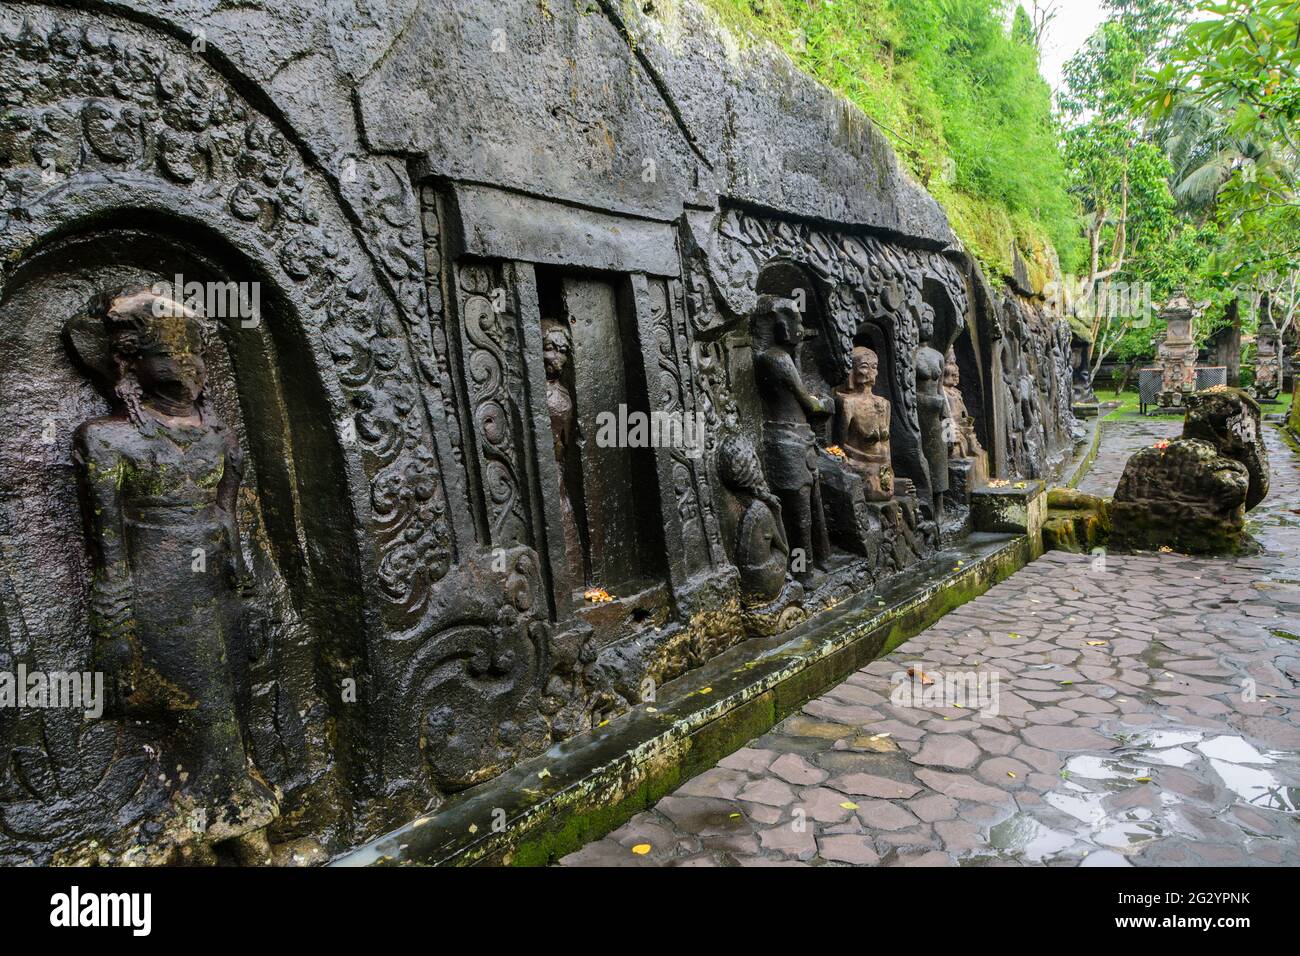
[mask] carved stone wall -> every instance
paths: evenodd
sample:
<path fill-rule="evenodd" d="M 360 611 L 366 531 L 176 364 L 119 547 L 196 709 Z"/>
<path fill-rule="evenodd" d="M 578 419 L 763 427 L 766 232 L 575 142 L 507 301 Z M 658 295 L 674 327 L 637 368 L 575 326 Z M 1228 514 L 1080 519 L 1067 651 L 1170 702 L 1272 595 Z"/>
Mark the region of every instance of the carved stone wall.
<path fill-rule="evenodd" d="M 93 656 L 90 560 L 77 497 L 72 439 L 80 422 L 122 412 L 120 396 L 93 383 L 60 334 L 100 292 L 174 277 L 259 289 L 257 321 L 209 315 L 207 400 L 235 432 L 246 466 L 235 514 L 251 579 L 241 592 L 241 625 L 226 649 L 238 677 L 238 725 L 257 776 L 274 792 L 277 815 L 260 842 L 222 838 L 184 782 L 162 783 L 174 742 L 166 725 L 64 709 L 0 708 L 0 861 L 324 860 L 634 705 L 656 687 L 752 635 L 779 632 L 927 557 L 949 529 L 904 505 L 850 508 L 824 579 L 796 581 L 765 482 L 751 319 L 760 295 L 802 295 L 806 333 L 799 374 L 819 394 L 842 386 L 855 345 L 880 354 L 879 392 L 893 404 L 893 466 L 923 494 L 933 483 L 915 382 L 923 321 L 934 318 L 929 347 L 958 356 L 965 401 L 998 478 L 1045 474 L 1071 444 L 1068 329 L 1037 302 L 1009 291 L 998 295 L 953 238 L 940 207 L 907 177 L 872 124 L 765 46 L 738 51 L 695 0 L 651 6 L 428 2 L 229 4 L 107 0 L 94 3 L 9 3 L 0 7 L 0 448 L 0 673 L 87 671 Z M 619 364 L 617 398 L 629 410 L 706 423 L 701 443 L 636 448 L 615 461 L 629 476 L 591 494 L 633 530 L 634 554 L 615 583 L 569 561 L 544 357 L 544 323 L 571 322 L 576 360 Z M 606 381 L 590 363 L 573 386 L 579 411 L 590 411 Z M 852 476 L 820 450 L 829 494 L 853 495 Z M 578 424 L 574 476 L 596 459 L 597 439 Z M 583 598 L 586 588 L 617 583 L 607 601 Z"/>

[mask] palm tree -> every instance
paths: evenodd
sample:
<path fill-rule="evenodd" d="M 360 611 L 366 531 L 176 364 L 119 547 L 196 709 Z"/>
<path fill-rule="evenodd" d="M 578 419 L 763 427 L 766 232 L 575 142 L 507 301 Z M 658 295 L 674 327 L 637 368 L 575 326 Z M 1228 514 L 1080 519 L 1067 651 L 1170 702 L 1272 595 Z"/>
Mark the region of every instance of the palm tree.
<path fill-rule="evenodd" d="M 1276 152 L 1274 145 L 1266 140 L 1232 133 L 1227 116 L 1202 103 L 1188 100 L 1179 104 L 1153 130 L 1156 139 L 1165 151 L 1173 168 L 1170 187 L 1180 210 L 1203 220 L 1211 214 L 1221 191 L 1237 170 L 1251 167 L 1251 175 L 1290 185 L 1295 183 L 1295 165 Z"/>

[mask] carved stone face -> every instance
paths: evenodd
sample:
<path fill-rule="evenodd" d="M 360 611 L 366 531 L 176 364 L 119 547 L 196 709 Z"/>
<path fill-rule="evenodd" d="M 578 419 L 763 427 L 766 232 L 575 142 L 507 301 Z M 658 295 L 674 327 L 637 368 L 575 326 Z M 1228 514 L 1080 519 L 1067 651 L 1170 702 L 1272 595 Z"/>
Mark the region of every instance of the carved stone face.
<path fill-rule="evenodd" d="M 784 345 L 798 346 L 802 339 L 801 315 L 791 302 L 782 302 L 775 308 L 775 333 L 777 341 Z"/>
<path fill-rule="evenodd" d="M 922 342 L 928 342 L 933 339 L 935 327 L 935 313 L 933 308 L 927 304 L 922 304 L 920 308 L 918 324 L 919 330 L 919 337 Z"/>
<path fill-rule="evenodd" d="M 203 356 L 203 338 L 197 317 L 183 306 L 169 299 L 147 292 L 118 296 L 108 306 L 106 320 L 113 352 L 135 375 L 145 395 L 156 396 L 175 403 L 192 404 L 201 396 L 205 388 L 207 371 Z"/>
<path fill-rule="evenodd" d="M 853 350 L 851 358 L 852 364 L 850 376 L 850 388 L 869 392 L 873 389 L 878 377 L 878 369 L 879 363 L 876 354 L 870 349 L 860 347 Z"/>
<path fill-rule="evenodd" d="M 955 358 L 949 356 L 946 363 L 945 368 L 943 383 L 945 387 L 954 388 L 959 386 L 960 382 L 960 371 Z"/>
<path fill-rule="evenodd" d="M 554 381 L 559 380 L 568 362 L 571 348 L 568 338 L 560 328 L 553 328 L 544 336 L 543 349 L 543 357 L 547 379 Z"/>

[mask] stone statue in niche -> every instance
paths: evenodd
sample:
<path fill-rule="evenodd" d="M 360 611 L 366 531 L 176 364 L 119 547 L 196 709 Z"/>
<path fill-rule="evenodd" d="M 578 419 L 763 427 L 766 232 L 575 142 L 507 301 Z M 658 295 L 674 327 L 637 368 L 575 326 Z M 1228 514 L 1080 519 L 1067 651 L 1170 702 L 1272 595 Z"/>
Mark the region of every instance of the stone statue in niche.
<path fill-rule="evenodd" d="M 768 483 L 781 502 L 783 522 L 790 549 L 792 570 L 805 584 L 815 579 L 818 571 L 825 571 L 830 549 L 822 507 L 815 436 L 810 422 L 828 417 L 833 407 L 829 399 L 814 396 L 804 387 L 799 370 L 799 352 L 803 335 L 799 310 L 793 299 L 764 295 L 758 299 L 753 318 L 754 365 L 758 390 L 764 406 L 764 462 Z"/>
<path fill-rule="evenodd" d="M 243 651 L 241 591 L 247 583 L 236 519 L 236 500 L 242 476 L 242 458 L 236 436 L 206 405 L 203 328 L 200 317 L 183 305 L 140 287 L 97 296 L 87 315 L 70 321 L 65 335 L 76 356 L 110 382 L 121 407 L 117 414 L 84 422 L 75 433 L 74 452 L 92 567 L 90 614 L 95 669 L 105 672 L 111 710 L 121 717 L 149 722 L 160 727 L 172 801 L 186 812 L 189 830 L 202 830 L 205 842 L 216 843 L 262 830 L 278 813 L 276 796 L 250 767 L 236 704 L 232 666 Z"/>
<path fill-rule="evenodd" d="M 947 403 L 947 442 L 950 461 L 970 461 L 970 478 L 974 485 L 986 484 L 988 480 L 987 456 L 976 435 L 974 419 L 967 410 L 960 389 L 960 370 L 954 354 L 950 351 L 945 365 L 944 390 Z"/>
<path fill-rule="evenodd" d="M 572 586 L 579 587 L 585 583 L 585 577 L 582 544 L 576 515 L 568 485 L 567 471 L 574 438 L 574 400 L 563 377 L 571 356 L 571 342 L 566 327 L 558 323 L 548 323 L 544 331 L 543 344 L 543 358 L 547 383 L 547 404 L 552 427 L 554 453 L 558 468 L 561 512 L 567 565 Z"/>
<path fill-rule="evenodd" d="M 880 502 L 894 498 L 896 480 L 893 472 L 890 441 L 891 407 L 889 401 L 873 392 L 878 375 L 879 361 L 874 351 L 860 345 L 852 350 L 850 372 L 846 385 L 835 392 L 836 415 L 834 429 L 834 441 L 845 453 L 849 465 L 863 477 L 865 500 Z M 910 486 L 908 479 L 897 479 Z"/>
<path fill-rule="evenodd" d="M 921 345 L 916 351 L 915 366 L 916 392 L 922 451 L 929 475 L 930 506 L 935 520 L 941 523 L 943 514 L 943 497 L 948 488 L 948 447 L 945 441 L 945 421 L 947 414 L 947 399 L 943 388 L 945 356 L 931 346 L 935 333 L 935 311 L 928 303 L 920 306 L 919 331 Z"/>
<path fill-rule="evenodd" d="M 751 442 L 733 430 L 726 434 L 719 446 L 717 457 L 719 480 L 736 498 L 735 513 L 727 515 L 732 543 L 732 556 L 738 570 L 743 593 L 750 602 L 769 602 L 778 597 L 786 581 L 789 558 L 789 549 L 781 519 L 781 504 L 768 488 L 758 455 Z"/>
<path fill-rule="evenodd" d="M 851 351 L 848 382 L 835 393 L 836 415 L 832 437 L 844 455 L 844 465 L 862 481 L 849 485 L 830 463 L 823 463 L 823 481 L 827 482 L 829 511 L 835 526 L 836 540 L 850 551 L 867 554 L 881 571 L 901 570 L 921 553 L 916 537 L 915 483 L 893 473 L 890 434 L 892 412 L 889 400 L 873 393 L 880 365 L 875 351 L 860 345 Z M 884 548 L 875 545 L 873 528 L 884 532 Z"/>

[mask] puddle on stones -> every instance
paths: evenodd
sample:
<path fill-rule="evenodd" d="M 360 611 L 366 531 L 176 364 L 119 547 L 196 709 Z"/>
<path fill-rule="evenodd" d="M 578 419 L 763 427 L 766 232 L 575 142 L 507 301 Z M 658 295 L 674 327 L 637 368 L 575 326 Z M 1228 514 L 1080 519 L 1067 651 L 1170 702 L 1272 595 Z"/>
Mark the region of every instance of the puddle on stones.
<path fill-rule="evenodd" d="M 1285 756 L 1279 753 L 1268 755 L 1262 753 L 1242 738 L 1235 736 L 1220 736 L 1200 742 L 1196 748 L 1210 758 L 1235 764 L 1257 764 L 1264 765 L 1276 763 L 1275 758 Z"/>
<path fill-rule="evenodd" d="M 1102 782 L 1111 790 L 1125 788 L 1133 784 L 1140 778 L 1151 778 L 1151 767 L 1134 764 L 1123 756 L 1115 757 L 1109 756 L 1079 755 L 1071 758 L 1066 762 L 1065 769 L 1069 775 Z"/>
<path fill-rule="evenodd" d="M 1020 812 L 991 828 L 988 839 L 990 847 L 1001 852 L 1021 856 L 1028 862 L 1041 862 L 1047 857 L 1056 855 L 1071 846 L 1077 840 L 1074 835 L 1054 830 L 1027 814 Z"/>
<path fill-rule="evenodd" d="M 1139 807 L 1123 811 L 1106 820 L 1105 825 L 1098 829 L 1091 835 L 1091 839 L 1100 845 L 1121 851 L 1130 850 L 1166 835 L 1165 831 L 1149 809 Z"/>
<path fill-rule="evenodd" d="M 1271 772 L 1259 768 L 1210 758 L 1210 764 L 1226 786 L 1245 802 L 1252 806 L 1292 813 L 1300 806 L 1300 787 L 1283 785 Z"/>

